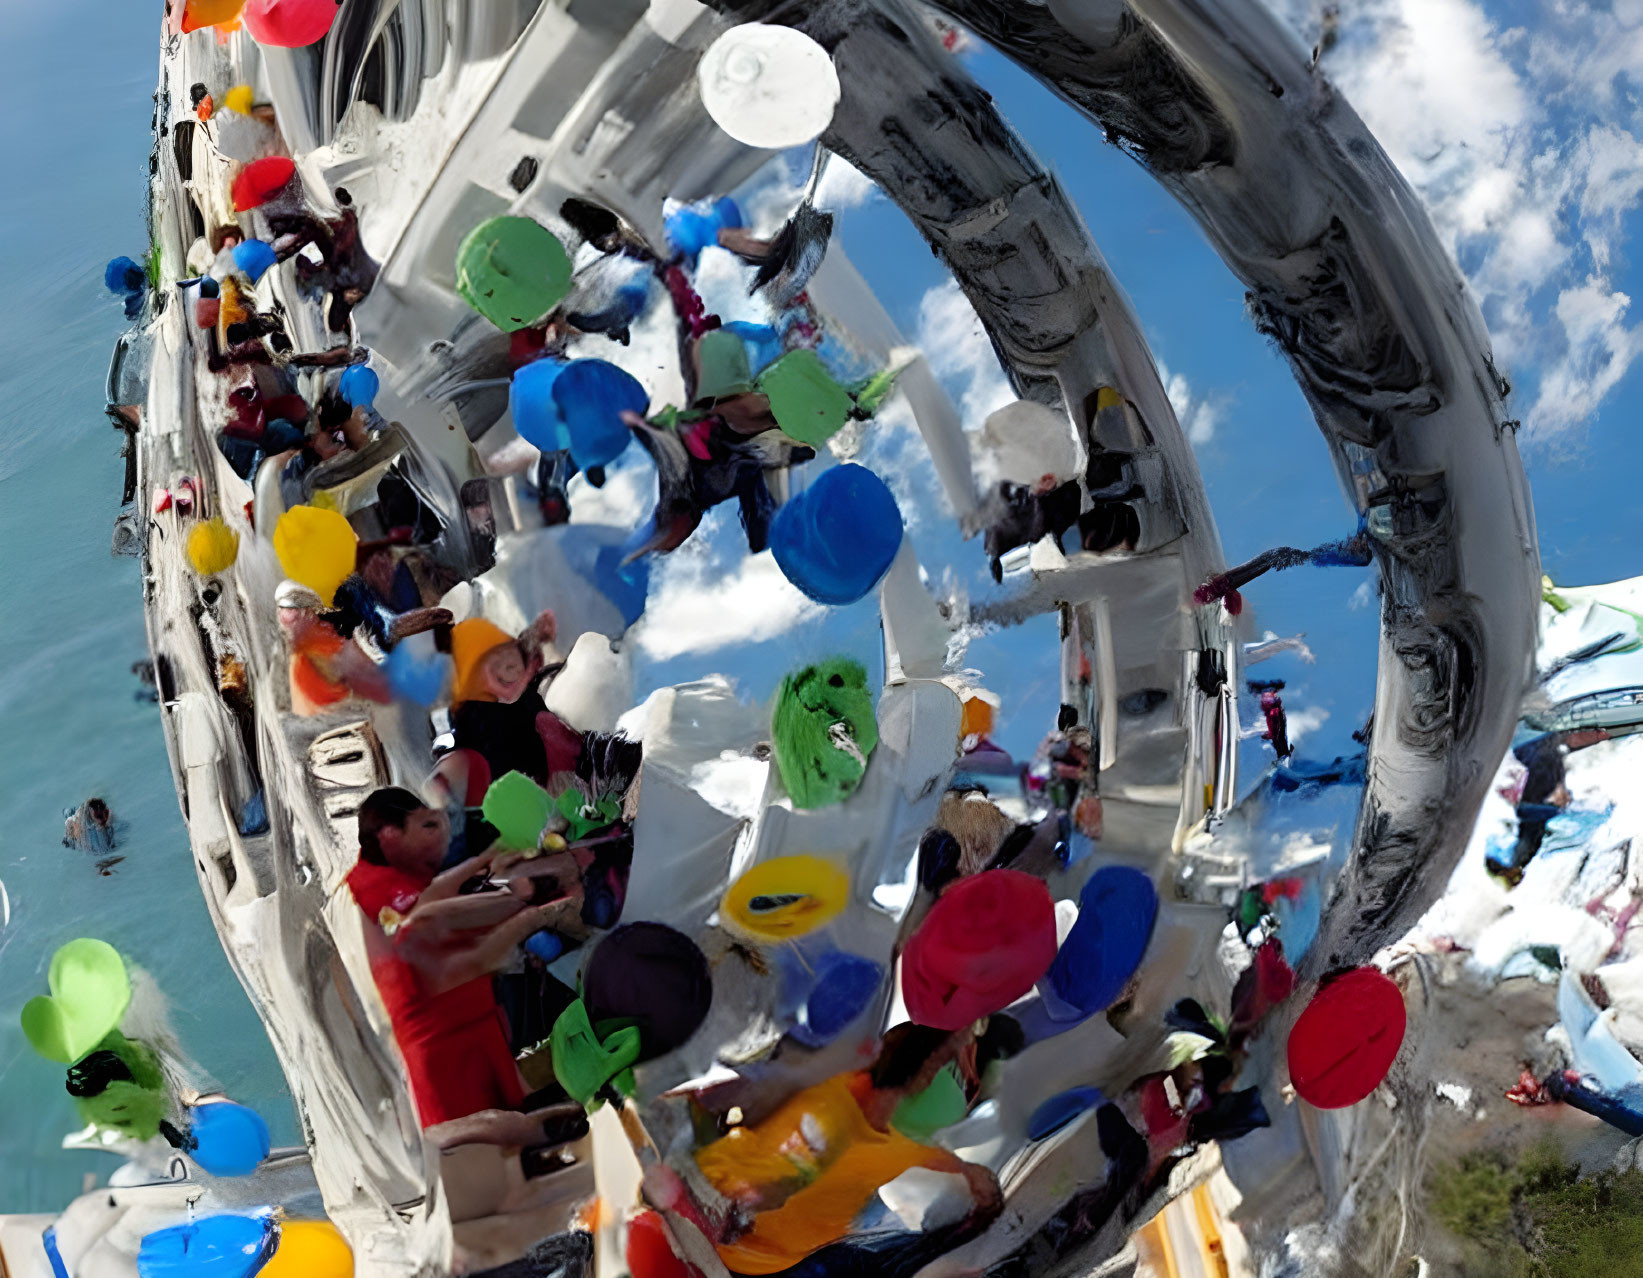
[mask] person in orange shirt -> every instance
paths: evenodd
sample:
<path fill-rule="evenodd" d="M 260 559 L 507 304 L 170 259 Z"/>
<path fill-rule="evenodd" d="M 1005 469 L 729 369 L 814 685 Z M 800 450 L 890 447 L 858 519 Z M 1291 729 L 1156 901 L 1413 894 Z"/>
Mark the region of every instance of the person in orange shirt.
<path fill-rule="evenodd" d="M 278 587 L 275 599 L 279 624 L 291 649 L 289 673 L 293 713 L 310 717 L 355 695 L 384 705 L 393 699 L 387 675 L 353 640 L 345 638 L 320 615 L 324 603 L 315 591 L 289 579 Z"/>
<path fill-rule="evenodd" d="M 955 1035 L 908 1024 L 892 1030 L 871 1069 L 842 1074 L 796 1093 L 760 1123 L 737 1127 L 697 1152 L 696 1163 L 717 1191 L 754 1216 L 749 1229 L 716 1249 L 732 1273 L 752 1275 L 778 1274 L 826 1245 L 845 1239 L 853 1222 L 883 1186 L 914 1167 L 956 1174 L 967 1181 L 973 1203 L 968 1224 L 979 1226 L 996 1216 L 1003 1206 L 999 1184 L 990 1169 L 965 1162 L 949 1151 L 913 1141 L 891 1128 L 890 1118 L 900 1101 L 923 1090 L 968 1041 L 968 1031 Z"/>

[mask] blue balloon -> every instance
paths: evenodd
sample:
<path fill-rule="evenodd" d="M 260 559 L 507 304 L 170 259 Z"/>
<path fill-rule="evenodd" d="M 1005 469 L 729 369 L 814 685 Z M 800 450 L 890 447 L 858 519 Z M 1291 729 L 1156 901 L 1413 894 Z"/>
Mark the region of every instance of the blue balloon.
<path fill-rule="evenodd" d="M 109 291 L 121 295 L 126 295 L 144 290 L 148 284 L 146 272 L 141 264 L 126 256 L 119 256 L 110 260 L 105 267 L 105 284 Z"/>
<path fill-rule="evenodd" d="M 277 264 L 277 256 L 272 246 L 266 242 L 259 239 L 245 239 L 233 248 L 232 254 L 236 267 L 255 284 L 268 270 Z"/>
<path fill-rule="evenodd" d="M 873 959 L 841 951 L 831 951 L 816 964 L 815 984 L 806 1002 L 802 1018 L 791 1030 L 793 1037 L 810 1047 L 820 1047 L 836 1037 L 867 1008 L 880 989 L 885 969 Z"/>
<path fill-rule="evenodd" d="M 367 364 L 354 364 L 344 370 L 339 381 L 339 393 L 345 402 L 354 407 L 370 407 L 380 389 L 380 378 Z"/>
<path fill-rule="evenodd" d="M 781 337 L 775 328 L 768 325 L 744 321 L 732 321 L 720 325 L 724 331 L 731 332 L 741 340 L 746 350 L 751 371 L 755 376 L 784 353 Z"/>
<path fill-rule="evenodd" d="M 1049 970 L 1048 979 L 1055 995 L 1087 1016 L 1105 1010 L 1118 998 L 1142 962 L 1156 918 L 1159 899 L 1149 876 L 1131 867 L 1111 866 L 1096 870 L 1080 892 L 1080 914 Z"/>
<path fill-rule="evenodd" d="M 741 212 L 734 200 L 727 196 L 709 204 L 705 201 L 680 207 L 665 217 L 664 228 L 668 241 L 677 252 L 683 254 L 693 264 L 703 248 L 718 244 L 718 231 L 722 228 L 738 228 L 744 225 Z"/>
<path fill-rule="evenodd" d="M 192 1158 L 199 1166 L 214 1176 L 231 1177 L 247 1175 L 256 1170 L 271 1148 L 270 1131 L 261 1116 L 253 1110 L 232 1102 L 215 1102 L 197 1106 L 191 1113 Z"/>
<path fill-rule="evenodd" d="M 903 534 L 902 519 L 894 497 L 879 477 L 863 466 L 847 462 L 827 470 L 809 488 L 793 497 L 779 509 L 771 525 L 769 542 L 776 561 L 787 579 L 809 598 L 825 604 L 850 604 L 866 595 L 887 571 L 899 548 Z"/>
<path fill-rule="evenodd" d="M 201 276 L 198 282 L 199 291 L 202 298 L 215 298 L 220 296 L 220 287 L 215 278 L 208 276 Z"/>
<path fill-rule="evenodd" d="M 1066 1126 L 1080 1115 L 1103 1104 L 1105 1099 L 1097 1088 L 1081 1085 L 1048 1098 L 1034 1110 L 1028 1121 L 1028 1137 L 1033 1140 L 1042 1140 Z"/>
<path fill-rule="evenodd" d="M 581 470 L 608 465 L 621 455 L 632 439 L 631 429 L 621 418 L 623 411 L 643 415 L 648 408 L 649 396 L 642 384 L 624 369 L 601 359 L 579 359 L 565 366 L 552 383 L 551 394 L 568 435 L 571 455 Z"/>
<path fill-rule="evenodd" d="M 509 393 L 510 409 L 516 431 L 523 438 L 544 452 L 562 451 L 570 448 L 570 437 L 553 394 L 553 386 L 568 365 L 553 359 L 540 359 L 524 365 L 513 374 Z"/>
<path fill-rule="evenodd" d="M 385 669 L 391 690 L 397 698 L 425 707 L 431 706 L 444 691 L 451 669 L 450 658 L 437 652 L 427 655 L 411 644 L 402 642 L 394 646 L 387 655 Z"/>
<path fill-rule="evenodd" d="M 524 948 L 527 952 L 545 963 L 550 963 L 557 959 L 564 951 L 564 943 L 561 937 L 551 930 L 545 929 L 530 936 L 524 943 Z"/>
<path fill-rule="evenodd" d="M 141 1278 L 252 1278 L 272 1255 L 277 1236 L 269 1216 L 215 1215 L 153 1232 L 142 1238 L 137 1259 L 137 1271 Z"/>

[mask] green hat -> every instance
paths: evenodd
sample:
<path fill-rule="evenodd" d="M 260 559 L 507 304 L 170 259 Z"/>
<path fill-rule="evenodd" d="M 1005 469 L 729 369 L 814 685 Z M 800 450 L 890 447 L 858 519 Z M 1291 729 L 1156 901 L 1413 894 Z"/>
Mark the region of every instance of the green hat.
<path fill-rule="evenodd" d="M 570 289 L 572 266 L 565 249 L 555 234 L 528 217 L 502 216 L 486 220 L 468 234 L 458 249 L 456 261 L 456 289 L 474 309 L 506 333 L 533 325 L 564 298 Z"/>
<path fill-rule="evenodd" d="M 758 388 L 769 397 L 772 412 L 782 432 L 801 443 L 816 447 L 821 446 L 849 420 L 854 404 L 848 392 L 833 378 L 817 355 L 811 350 L 800 348 L 789 352 L 765 368 L 758 378 Z"/>
<path fill-rule="evenodd" d="M 696 343 L 695 356 L 698 373 L 695 405 L 704 406 L 714 400 L 752 392 L 754 384 L 745 344 L 733 333 L 719 329 L 707 332 Z"/>

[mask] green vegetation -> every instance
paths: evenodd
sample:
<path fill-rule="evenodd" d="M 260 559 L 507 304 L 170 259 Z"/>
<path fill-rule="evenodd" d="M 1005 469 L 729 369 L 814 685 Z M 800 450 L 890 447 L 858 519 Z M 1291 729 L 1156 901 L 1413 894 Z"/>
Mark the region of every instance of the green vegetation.
<path fill-rule="evenodd" d="M 1590 1274 L 1613 1278 L 1643 1278 L 1643 1171 L 1601 1172 L 1584 1179 L 1553 1145 L 1539 1145 L 1512 1161 L 1501 1155 L 1474 1153 L 1435 1171 L 1428 1181 L 1429 1215 L 1462 1243 L 1461 1278 L 1584 1278 Z"/>

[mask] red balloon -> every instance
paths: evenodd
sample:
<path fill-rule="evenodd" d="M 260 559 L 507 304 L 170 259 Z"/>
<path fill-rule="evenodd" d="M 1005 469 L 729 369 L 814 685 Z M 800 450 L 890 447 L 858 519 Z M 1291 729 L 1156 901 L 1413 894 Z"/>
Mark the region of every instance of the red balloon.
<path fill-rule="evenodd" d="M 1358 968 L 1341 975 L 1322 986 L 1293 1026 L 1287 1045 L 1288 1069 L 1297 1094 L 1317 1108 L 1330 1109 L 1348 1107 L 1367 1097 L 1383 1081 L 1401 1047 L 1407 1025 L 1403 993 L 1393 981 L 1374 968 Z"/>
<path fill-rule="evenodd" d="M 959 880 L 944 892 L 908 943 L 902 958 L 902 992 L 910 1017 L 920 1025 L 955 1031 L 998 1011 L 1028 992 L 1050 967 L 1057 952 L 1054 905 L 1043 881 L 1016 870 L 996 869 Z"/>
<path fill-rule="evenodd" d="M 220 298 L 197 298 L 195 305 L 195 318 L 196 326 L 201 329 L 215 328 L 219 322 L 220 314 Z"/>
<path fill-rule="evenodd" d="M 701 1278 L 701 1270 L 681 1258 L 673 1251 L 660 1218 L 653 1210 L 639 1212 L 628 1225 L 625 1253 L 626 1263 L 633 1278 Z"/>
<path fill-rule="evenodd" d="M 275 156 L 258 159 L 245 166 L 235 178 L 231 190 L 235 211 L 245 211 L 258 207 L 291 181 L 295 173 L 295 163 L 289 157 Z"/>
<path fill-rule="evenodd" d="M 315 43 L 327 34 L 338 12 L 338 0 L 248 0 L 242 12 L 244 24 L 250 34 L 259 44 L 276 47 L 295 48 Z"/>

